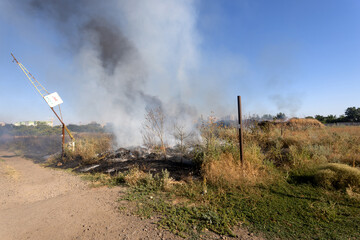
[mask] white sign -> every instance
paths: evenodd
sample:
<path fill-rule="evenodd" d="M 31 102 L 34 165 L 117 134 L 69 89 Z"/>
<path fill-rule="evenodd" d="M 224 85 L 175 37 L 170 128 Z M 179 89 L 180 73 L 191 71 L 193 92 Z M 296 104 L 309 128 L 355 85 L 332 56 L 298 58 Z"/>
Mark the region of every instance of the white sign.
<path fill-rule="evenodd" d="M 53 93 L 48 95 L 44 97 L 44 98 L 50 107 L 54 107 L 58 105 L 63 103 L 62 99 L 60 97 L 57 92 L 55 92 Z"/>

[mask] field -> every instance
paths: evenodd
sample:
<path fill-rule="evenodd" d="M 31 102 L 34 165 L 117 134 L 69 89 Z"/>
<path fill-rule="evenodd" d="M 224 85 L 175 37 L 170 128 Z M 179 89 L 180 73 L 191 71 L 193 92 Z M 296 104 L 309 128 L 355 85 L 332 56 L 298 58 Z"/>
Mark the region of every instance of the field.
<path fill-rule="evenodd" d="M 120 199 L 120 209 L 125 209 L 129 203 L 137 206 L 133 213 L 145 218 L 159 217 L 158 226 L 187 238 L 204 238 L 209 231 L 213 233 L 230 237 L 236 237 L 238 228 L 246 228 L 264 238 L 273 239 L 360 239 L 360 127 L 353 126 L 341 127 L 327 127 L 317 124 L 308 124 L 297 121 L 287 125 L 251 126 L 244 133 L 244 164 L 240 163 L 236 128 L 220 126 L 214 122 L 204 123 L 199 130 L 202 141 L 188 148 L 185 157 L 193 159 L 194 165 L 190 172 L 178 179 L 173 179 L 171 170 L 164 169 L 160 172 L 151 172 L 143 165 L 133 165 L 127 170 L 110 173 L 94 172 L 83 176 L 92 182 L 96 185 L 125 185 L 129 187 L 126 195 Z M 74 154 L 69 152 L 66 159 L 52 158 L 50 165 L 63 167 L 68 162 L 78 161 L 77 168 L 101 163 L 104 159 L 100 153 L 111 148 L 111 137 L 102 135 L 84 135 Z M 163 160 L 161 154 L 157 154 L 159 160 Z"/>
<path fill-rule="evenodd" d="M 243 165 L 239 162 L 239 154 L 237 142 L 237 129 L 220 127 L 209 124 L 202 132 L 205 143 L 201 152 L 195 154 L 201 163 L 201 179 L 195 180 L 189 178 L 179 182 L 172 181 L 165 172 L 162 176 L 148 176 L 134 171 L 117 176 L 134 189 L 129 192 L 127 200 L 138 202 L 138 214 L 147 217 L 160 213 L 164 216 L 158 224 L 182 236 L 201 236 L 202 232 L 207 229 L 222 235 L 236 236 L 233 231 L 233 227 L 240 224 L 270 239 L 276 238 L 285 239 L 358 239 L 360 235 L 360 159 L 359 155 L 360 127 L 344 127 L 334 128 L 301 126 L 288 128 L 250 129 L 245 132 L 245 161 Z"/>

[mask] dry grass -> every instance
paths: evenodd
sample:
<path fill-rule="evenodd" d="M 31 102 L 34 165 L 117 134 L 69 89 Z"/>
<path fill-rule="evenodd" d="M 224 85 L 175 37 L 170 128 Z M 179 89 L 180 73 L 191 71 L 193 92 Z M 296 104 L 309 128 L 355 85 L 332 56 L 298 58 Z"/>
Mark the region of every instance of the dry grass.
<path fill-rule="evenodd" d="M 209 161 L 204 164 L 202 168 L 204 177 L 209 183 L 220 186 L 233 187 L 239 187 L 247 185 L 247 186 L 256 184 L 261 183 L 270 183 L 274 176 L 271 176 L 271 167 L 263 164 L 255 156 L 260 153 L 255 153 L 250 151 L 246 151 L 245 156 L 247 160 L 242 166 L 239 160 L 235 160 L 232 155 L 228 153 L 224 153 L 216 160 Z M 253 157 L 252 161 L 249 159 Z"/>
<path fill-rule="evenodd" d="M 325 188 L 329 188 L 342 189 L 344 190 L 349 187 L 353 189 L 360 189 L 360 169 L 356 168 L 343 164 L 335 163 L 331 163 L 319 167 L 314 177 L 315 183 Z"/>
<path fill-rule="evenodd" d="M 178 185 L 183 183 L 175 181 L 171 178 L 170 179 L 169 173 L 167 170 L 163 170 L 160 174 L 156 174 L 154 175 L 150 173 L 147 173 L 143 171 L 137 167 L 132 167 L 128 172 L 124 173 L 120 173 L 117 177 L 123 179 L 124 182 L 128 185 L 134 187 L 144 188 L 154 190 L 170 191 L 172 189 L 173 185 Z"/>
<path fill-rule="evenodd" d="M 292 128 L 300 129 L 313 128 L 321 128 L 325 127 L 321 122 L 315 119 L 307 119 L 295 118 L 291 118 L 293 119 L 289 119 L 286 123 L 286 125 Z"/>
<path fill-rule="evenodd" d="M 244 165 L 239 160 L 238 132 L 236 128 L 218 126 L 210 117 L 209 122 L 202 125 L 200 131 L 204 143 L 194 150 L 194 158 L 201 163 L 202 181 L 189 178 L 183 185 L 168 184 L 169 194 L 155 195 L 153 190 L 165 189 L 153 186 L 164 186 L 164 181 L 134 169 L 127 177 L 128 184 L 137 186 L 126 199 L 135 199 L 140 202 L 138 212 L 144 216 L 161 213 L 163 217 L 159 225 L 179 234 L 196 228 L 199 233 L 205 228 L 220 234 L 232 234 L 230 228 L 240 222 L 248 222 L 250 228 L 265 232 L 268 239 L 359 239 L 359 208 L 360 194 L 359 190 L 360 180 L 360 170 L 349 165 L 358 164 L 358 147 L 360 143 L 360 126 L 349 131 L 344 131 L 336 127 L 307 127 L 317 124 L 297 124 L 305 127 L 274 128 L 267 130 L 256 128 L 247 128 L 244 133 Z"/>
<path fill-rule="evenodd" d="M 1 172 L 3 173 L 7 176 L 13 180 L 17 180 L 19 179 L 21 175 L 16 169 L 11 166 L 4 163 L 0 163 L 0 171 L 1 169 L 0 174 Z"/>
<path fill-rule="evenodd" d="M 287 130 L 288 131 L 314 129 L 320 128 L 324 128 L 325 126 L 319 121 L 315 119 L 292 118 L 287 121 L 276 120 L 272 121 L 266 121 L 258 123 L 258 126 L 263 130 L 267 132 L 272 131 L 278 129 L 282 132 Z"/>
<path fill-rule="evenodd" d="M 75 148 L 75 152 L 70 148 L 66 149 L 65 154 L 66 152 L 66 158 L 65 156 L 66 161 L 78 160 L 83 164 L 91 164 L 95 163 L 99 160 L 97 157 L 98 154 L 107 151 L 111 149 L 113 144 L 113 139 L 111 135 L 107 134 L 83 134 L 77 136 L 76 141 Z"/>
<path fill-rule="evenodd" d="M 348 198 L 353 199 L 359 201 L 360 201 L 360 191 L 355 189 L 354 188 L 350 186 L 351 187 L 346 188 L 346 194 L 350 197 Z"/>
<path fill-rule="evenodd" d="M 204 147 L 204 158 L 202 168 L 203 176 L 207 179 L 209 183 L 221 186 L 225 185 L 232 186 L 239 186 L 243 184 L 254 184 L 268 182 L 272 180 L 277 179 L 279 175 L 300 169 L 307 169 L 330 163 L 340 163 L 355 167 L 360 167 L 360 127 L 326 127 L 318 121 L 314 119 L 291 119 L 286 123 L 289 128 L 283 129 L 277 127 L 271 128 L 267 131 L 257 128 L 249 128 L 244 133 L 244 148 L 245 162 L 243 166 L 239 163 L 238 136 L 238 132 L 236 128 L 216 126 L 210 122 L 202 126 L 202 135 L 206 144 Z"/>
<path fill-rule="evenodd" d="M 136 168 L 132 168 L 129 172 L 124 178 L 125 182 L 126 183 L 130 186 L 134 186 L 138 185 L 140 181 L 143 181 L 149 178 L 148 174 L 140 170 L 139 168 L 135 167 Z"/>

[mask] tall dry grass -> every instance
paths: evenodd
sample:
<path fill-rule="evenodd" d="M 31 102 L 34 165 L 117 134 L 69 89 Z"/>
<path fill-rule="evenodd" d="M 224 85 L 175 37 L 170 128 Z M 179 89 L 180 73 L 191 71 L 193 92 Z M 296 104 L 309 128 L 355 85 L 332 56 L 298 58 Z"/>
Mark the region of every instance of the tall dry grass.
<path fill-rule="evenodd" d="M 203 125 L 201 131 L 205 142 L 202 169 L 203 176 L 210 183 L 222 186 L 240 186 L 248 184 L 270 183 L 274 180 L 279 179 L 279 175 L 288 176 L 289 171 L 290 172 L 306 169 L 313 169 L 324 164 L 335 163 L 345 164 L 351 168 L 356 168 L 360 167 L 360 127 L 353 126 L 349 127 L 326 127 L 322 125 L 319 127 L 318 123 L 306 121 L 306 125 L 301 119 L 296 119 L 291 121 L 289 127 L 284 128 L 281 126 L 264 130 L 255 126 L 247 129 L 244 133 L 244 156 L 245 161 L 242 166 L 239 160 L 238 133 L 236 128 L 218 126 L 212 122 Z"/>
<path fill-rule="evenodd" d="M 112 135 L 103 133 L 84 133 L 74 136 L 76 137 L 75 150 L 73 151 L 71 147 L 65 148 L 65 155 L 64 160 L 67 161 L 74 161 L 74 160 L 78 161 L 82 164 L 91 164 L 95 163 L 99 161 L 98 154 L 105 152 L 112 149 L 114 139 Z"/>

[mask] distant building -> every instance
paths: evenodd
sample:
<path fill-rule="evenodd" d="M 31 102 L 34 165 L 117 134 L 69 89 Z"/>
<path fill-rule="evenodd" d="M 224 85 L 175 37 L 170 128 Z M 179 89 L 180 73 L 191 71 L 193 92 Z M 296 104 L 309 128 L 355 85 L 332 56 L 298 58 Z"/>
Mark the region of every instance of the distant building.
<path fill-rule="evenodd" d="M 0 126 L 5 126 L 7 124 L 4 122 L 0 122 Z"/>
<path fill-rule="evenodd" d="M 53 121 L 20 121 L 22 122 L 17 122 L 13 125 L 18 126 L 37 126 L 43 124 L 53 127 Z"/>

